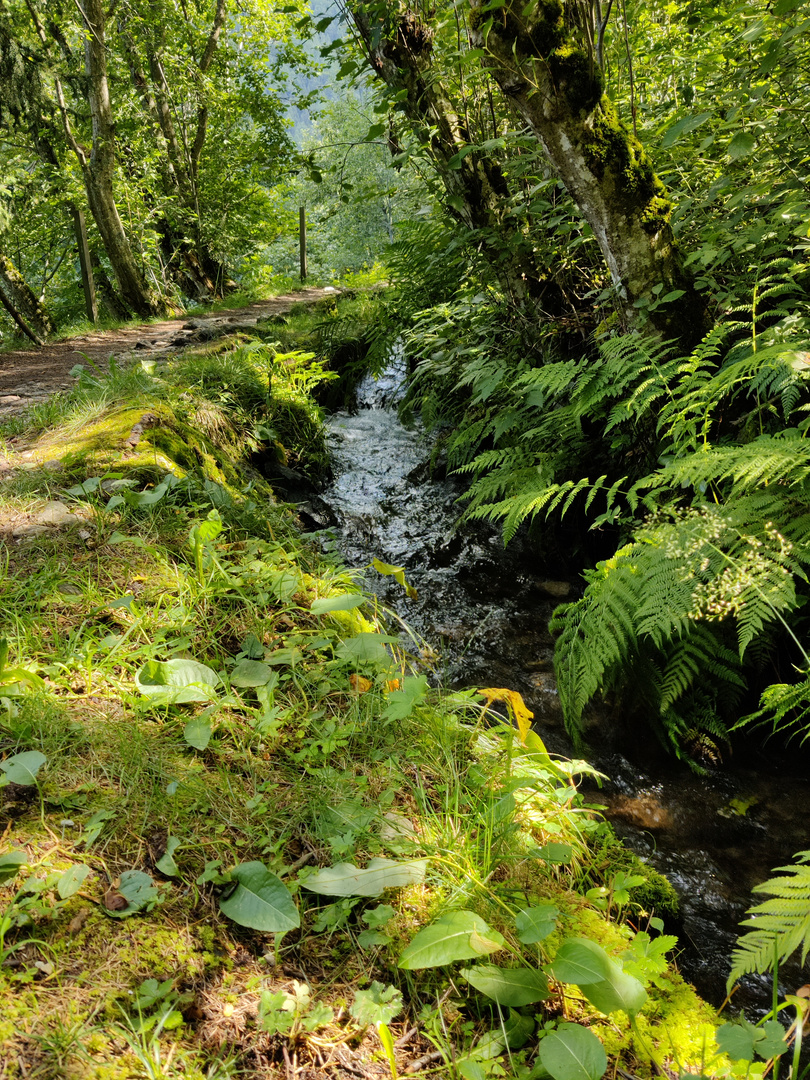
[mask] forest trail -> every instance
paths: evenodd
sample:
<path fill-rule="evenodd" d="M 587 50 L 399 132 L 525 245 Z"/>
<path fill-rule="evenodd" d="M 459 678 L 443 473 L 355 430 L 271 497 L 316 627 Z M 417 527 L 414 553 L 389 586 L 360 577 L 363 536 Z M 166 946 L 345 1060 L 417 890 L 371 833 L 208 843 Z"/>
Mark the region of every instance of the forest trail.
<path fill-rule="evenodd" d="M 232 310 L 212 312 L 192 317 L 185 315 L 159 322 L 134 324 L 114 330 L 97 331 L 36 348 L 22 348 L 0 353 L 0 419 L 38 402 L 55 392 L 70 389 L 76 381 L 69 375 L 75 365 L 89 360 L 94 367 L 105 370 L 111 356 L 120 357 L 138 356 L 144 359 L 154 359 L 227 333 L 251 327 L 258 321 L 287 313 L 297 304 L 313 303 L 329 295 L 338 295 L 339 289 L 309 287 Z"/>

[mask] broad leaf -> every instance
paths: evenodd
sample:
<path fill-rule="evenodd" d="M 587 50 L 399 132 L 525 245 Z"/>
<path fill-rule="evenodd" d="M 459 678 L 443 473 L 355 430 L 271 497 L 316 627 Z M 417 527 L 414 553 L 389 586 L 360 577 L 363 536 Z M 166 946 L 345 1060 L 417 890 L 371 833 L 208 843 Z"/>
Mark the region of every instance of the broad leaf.
<path fill-rule="evenodd" d="M 472 959 L 501 949 L 505 943 L 503 937 L 489 926 L 479 915 L 467 910 L 447 912 L 432 924 L 419 931 L 401 955 L 398 966 L 405 970 L 416 970 L 448 964 L 458 960 Z"/>
<path fill-rule="evenodd" d="M 538 1051 L 542 1065 L 555 1080 L 600 1080 L 607 1068 L 607 1059 L 604 1048 L 596 1035 L 588 1029 L 573 1023 L 561 1023 L 556 1030 L 546 1036 L 540 1041 Z"/>
<path fill-rule="evenodd" d="M 166 876 L 170 877 L 176 876 L 180 873 L 173 856 L 176 850 L 181 846 L 181 842 L 177 837 L 169 836 L 167 840 L 166 852 L 155 864 L 156 869 Z"/>
<path fill-rule="evenodd" d="M 22 786 L 31 786 L 36 784 L 36 777 L 39 770 L 47 761 L 47 757 L 39 751 L 26 751 L 10 756 L 0 763 L 0 768 L 5 774 L 7 781 Z"/>
<path fill-rule="evenodd" d="M 80 888 L 91 871 L 90 867 L 85 864 L 75 864 L 65 871 L 61 876 L 57 884 L 57 892 L 62 899 L 66 899 L 74 895 Z"/>
<path fill-rule="evenodd" d="M 605 980 L 580 986 L 582 993 L 597 1009 L 608 1015 L 618 1011 L 623 1011 L 632 1016 L 640 1011 L 647 999 L 647 994 L 641 982 L 633 976 L 621 970 L 619 966 L 612 963 L 610 976 Z"/>
<path fill-rule="evenodd" d="M 323 598 L 314 600 L 311 606 L 311 610 L 313 614 L 323 614 L 335 611 L 348 611 L 353 610 L 363 604 L 366 598 L 360 594 L 342 594 L 344 595 Z"/>
<path fill-rule="evenodd" d="M 4 884 L 15 877 L 19 870 L 24 866 L 28 864 L 28 855 L 23 851 L 11 851 L 0 856 L 0 885 Z"/>
<path fill-rule="evenodd" d="M 193 718 L 187 722 L 184 728 L 184 738 L 187 744 L 193 748 L 200 751 L 205 750 L 210 740 L 212 733 L 212 725 L 209 719 L 203 716 Z"/>
<path fill-rule="evenodd" d="M 208 701 L 216 697 L 216 688 L 221 681 L 217 673 L 210 668 L 193 660 L 178 658 L 163 662 L 151 660 L 136 674 L 136 684 L 141 693 L 162 704 L 173 704 Z"/>
<path fill-rule="evenodd" d="M 392 659 L 384 645 L 397 643 L 398 638 L 377 633 L 363 632 L 346 641 L 341 643 L 335 651 L 338 658 L 359 663 L 377 664 L 387 667 L 392 664 Z"/>
<path fill-rule="evenodd" d="M 592 940 L 584 938 L 569 938 L 562 944 L 548 970 L 554 979 L 563 983 L 572 983 L 581 987 L 593 983 L 599 983 L 610 976 L 611 960 L 605 951 Z"/>
<path fill-rule="evenodd" d="M 150 875 L 138 870 L 130 870 L 123 873 L 117 890 L 128 902 L 128 906 L 120 910 L 113 910 L 104 908 L 106 914 L 114 918 L 126 918 L 141 910 L 150 903 L 158 899 L 159 893 Z"/>
<path fill-rule="evenodd" d="M 230 681 L 232 685 L 241 688 L 250 688 L 263 686 L 278 676 L 271 666 L 254 659 L 242 659 L 236 663 L 231 673 Z"/>
<path fill-rule="evenodd" d="M 560 913 L 556 906 L 550 903 L 536 906 L 520 911 L 516 917 L 516 929 L 518 940 L 525 944 L 533 944 L 544 940 L 554 929 Z"/>
<path fill-rule="evenodd" d="M 378 896 L 384 889 L 407 886 L 424 880 L 426 869 L 426 860 L 397 861 L 384 858 L 375 858 L 370 860 L 366 868 L 359 868 L 350 863 L 340 863 L 330 868 L 320 870 L 299 882 L 307 890 L 323 895 L 338 896 L 358 896 L 371 897 Z"/>
<path fill-rule="evenodd" d="M 488 964 L 480 964 L 473 967 L 461 969 L 460 974 L 477 990 L 501 1005 L 516 1008 L 547 999 L 549 992 L 547 978 L 543 972 L 528 968 L 502 968 Z"/>
<path fill-rule="evenodd" d="M 284 933 L 300 926 L 300 917 L 289 890 L 277 876 L 269 871 L 261 862 L 255 861 L 237 865 L 231 872 L 231 878 L 237 882 L 237 887 L 232 893 L 219 901 L 220 910 L 229 918 L 240 925 L 267 933 Z"/>

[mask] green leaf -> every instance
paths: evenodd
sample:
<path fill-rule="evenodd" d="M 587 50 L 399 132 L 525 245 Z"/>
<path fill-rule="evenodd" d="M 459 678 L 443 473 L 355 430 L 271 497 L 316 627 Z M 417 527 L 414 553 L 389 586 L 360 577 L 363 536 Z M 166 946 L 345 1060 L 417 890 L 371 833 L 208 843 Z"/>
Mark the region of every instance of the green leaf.
<path fill-rule="evenodd" d="M 755 1044 L 755 1049 L 758 1056 L 765 1060 L 778 1057 L 785 1053 L 789 1048 L 786 1039 L 786 1032 L 783 1026 L 776 1020 L 769 1020 L 759 1026 L 760 1037 Z"/>
<path fill-rule="evenodd" d="M 166 852 L 155 864 L 156 869 L 166 876 L 170 877 L 176 876 L 180 873 L 173 856 L 175 852 L 181 845 L 181 841 L 177 837 L 170 836 L 167 840 Z"/>
<path fill-rule="evenodd" d="M 392 576 L 405 591 L 407 596 L 412 599 L 417 599 L 417 591 L 412 587 L 406 581 L 404 568 L 384 563 L 375 557 L 372 561 L 372 565 L 375 570 L 385 576 Z M 447 201 L 452 204 L 452 198 Z"/>
<path fill-rule="evenodd" d="M 460 974 L 477 990 L 501 1005 L 516 1008 L 546 999 L 549 995 L 547 978 L 542 971 L 528 968 L 502 968 L 488 964 L 480 964 L 473 967 L 461 969 Z"/>
<path fill-rule="evenodd" d="M 582 987 L 591 983 L 599 983 L 610 977 L 611 961 L 606 952 L 594 942 L 585 938 L 569 938 L 562 944 L 548 970 L 554 979 L 563 983 L 572 983 Z"/>
<path fill-rule="evenodd" d="M 750 155 L 754 149 L 756 141 L 754 136 L 751 132 L 745 131 L 740 131 L 735 134 L 728 146 L 726 151 L 729 156 L 734 160 Z"/>
<path fill-rule="evenodd" d="M 31 786 L 36 784 L 36 777 L 38 772 L 47 761 L 47 757 L 39 751 L 25 751 L 8 757 L 0 763 L 0 768 L 5 774 L 7 782 L 14 783 L 21 786 Z"/>
<path fill-rule="evenodd" d="M 508 1018 L 503 1022 L 483 1035 L 476 1045 L 474 1051 L 475 1057 L 481 1060 L 492 1060 L 500 1056 L 507 1047 L 512 1050 L 517 1050 L 524 1046 L 533 1034 L 536 1026 L 534 1019 L 530 1016 L 524 1016 L 514 1010 L 510 1009 Z"/>
<path fill-rule="evenodd" d="M 366 929 L 368 930 L 361 931 L 357 938 L 358 945 L 362 948 L 370 948 L 389 944 L 393 939 L 382 931 L 378 930 Z"/>
<path fill-rule="evenodd" d="M 300 916 L 289 891 L 282 881 L 260 862 L 255 861 L 237 865 L 231 872 L 231 878 L 237 882 L 237 888 L 229 895 L 219 901 L 220 910 L 230 919 L 240 925 L 268 933 L 284 933 L 300 926 Z"/>
<path fill-rule="evenodd" d="M 323 598 L 314 600 L 311 606 L 311 610 L 313 614 L 322 614 L 337 611 L 349 611 L 355 609 L 364 603 L 366 598 L 360 594 L 342 594 L 344 595 Z"/>
<path fill-rule="evenodd" d="M 15 877 L 21 867 L 28 864 L 28 855 L 23 851 L 10 851 L 0 856 L 0 885 L 4 884 Z"/>
<path fill-rule="evenodd" d="M 600 982 L 589 983 L 580 987 L 583 994 L 597 1009 L 608 1015 L 618 1011 L 623 1011 L 632 1016 L 640 1011 L 647 999 L 647 994 L 641 982 L 633 976 L 621 970 L 619 966 L 611 962 L 610 977 Z"/>
<path fill-rule="evenodd" d="M 387 1024 L 402 1011 L 403 1005 L 402 993 L 396 988 L 374 981 L 368 989 L 356 991 L 354 1001 L 350 1009 L 350 1014 L 359 1024 L 364 1026 L 381 1023 Z"/>
<path fill-rule="evenodd" d="M 757 1027 L 744 1019 L 732 1023 L 727 1023 L 717 1029 L 715 1038 L 720 1052 L 724 1053 L 733 1061 L 743 1060 L 753 1062 L 755 1055 L 755 1043 L 757 1039 Z"/>
<path fill-rule="evenodd" d="M 542 1038 L 539 1044 L 538 1053 L 542 1065 L 555 1080 L 600 1080 L 607 1068 L 607 1059 L 604 1048 L 596 1035 L 588 1029 L 573 1023 L 562 1023 L 551 1033 Z"/>
<path fill-rule="evenodd" d="M 57 884 L 57 891 L 61 899 L 66 899 L 78 892 L 91 870 L 86 864 L 75 864 L 65 871 L 61 876 Z"/>
<path fill-rule="evenodd" d="M 448 964 L 458 960 L 472 959 L 501 949 L 505 943 L 503 937 L 489 926 L 479 915 L 467 910 L 460 910 L 446 913 L 429 926 L 419 931 L 402 953 L 398 966 L 404 970 L 416 970 Z"/>
<path fill-rule="evenodd" d="M 121 875 L 120 884 L 117 891 L 128 901 L 128 906 L 120 911 L 109 910 L 104 908 L 106 914 L 113 918 L 126 918 L 141 910 L 149 904 L 158 899 L 159 893 L 150 875 L 138 870 L 128 870 Z"/>
<path fill-rule="evenodd" d="M 341 659 L 350 660 L 356 663 L 365 663 L 380 664 L 387 667 L 392 664 L 392 658 L 385 648 L 386 644 L 397 644 L 398 638 L 377 633 L 363 632 L 344 642 L 336 649 L 336 656 Z"/>
<path fill-rule="evenodd" d="M 559 914 L 559 910 L 554 904 L 547 904 L 539 905 L 520 911 L 516 917 L 516 929 L 518 940 L 525 944 L 532 944 L 542 941 L 554 930 Z"/>
<path fill-rule="evenodd" d="M 115 816 L 113 811 L 107 810 L 101 810 L 93 814 L 87 822 L 81 839 L 85 846 L 85 850 L 88 850 L 100 835 L 104 827 L 104 823 Z"/>
<path fill-rule="evenodd" d="M 249 688 L 263 686 L 276 677 L 274 670 L 268 665 L 254 659 L 241 659 L 234 666 L 231 673 L 230 680 L 232 685 L 241 688 Z"/>
<path fill-rule="evenodd" d="M 424 880 L 426 869 L 426 860 L 397 861 L 385 858 L 372 858 L 366 868 L 359 868 L 350 863 L 340 863 L 300 879 L 300 884 L 308 890 L 322 895 L 339 896 L 378 896 L 384 889 L 407 886 Z"/>
<path fill-rule="evenodd" d="M 136 684 L 141 693 L 162 704 L 173 704 L 208 701 L 216 697 L 216 688 L 221 681 L 217 673 L 210 668 L 193 660 L 177 658 L 167 661 L 149 661 L 136 675 Z"/>
<path fill-rule="evenodd" d="M 545 861 L 553 864 L 566 865 L 570 863 L 573 855 L 573 850 L 570 844 L 550 842 L 537 849 L 537 855 Z"/>
<path fill-rule="evenodd" d="M 661 145 L 665 148 L 674 145 L 681 136 L 695 130 L 711 118 L 712 114 L 708 112 L 686 117 L 677 122 L 667 129 L 662 139 Z"/>
<path fill-rule="evenodd" d="M 402 680 L 401 689 L 393 691 L 388 696 L 389 704 L 382 714 L 384 718 L 395 720 L 404 719 L 410 716 L 416 704 L 423 700 L 428 690 L 428 683 L 425 675 L 418 676 L 405 676 Z"/>
<path fill-rule="evenodd" d="M 212 725 L 210 720 L 203 716 L 191 718 L 186 724 L 184 728 L 184 738 L 187 744 L 193 748 L 200 751 L 205 750 L 210 740 L 212 733 Z"/>

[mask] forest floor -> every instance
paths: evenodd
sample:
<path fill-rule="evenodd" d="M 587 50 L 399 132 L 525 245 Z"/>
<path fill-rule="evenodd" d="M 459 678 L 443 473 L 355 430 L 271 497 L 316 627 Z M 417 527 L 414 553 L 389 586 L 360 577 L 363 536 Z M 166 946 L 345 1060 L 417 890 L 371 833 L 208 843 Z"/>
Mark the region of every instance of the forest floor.
<path fill-rule="evenodd" d="M 106 372 L 110 357 L 127 358 L 136 355 L 143 359 L 155 359 L 221 335 L 254 326 L 257 321 L 285 314 L 298 304 L 312 303 L 336 292 L 333 288 L 308 287 L 232 310 L 213 311 L 192 317 L 187 314 L 160 322 L 134 324 L 111 330 L 101 330 L 46 345 L 42 348 L 26 347 L 0 353 L 0 419 L 43 400 L 54 392 L 70 389 L 75 381 L 70 373 L 77 364 L 89 362 L 96 368 Z"/>

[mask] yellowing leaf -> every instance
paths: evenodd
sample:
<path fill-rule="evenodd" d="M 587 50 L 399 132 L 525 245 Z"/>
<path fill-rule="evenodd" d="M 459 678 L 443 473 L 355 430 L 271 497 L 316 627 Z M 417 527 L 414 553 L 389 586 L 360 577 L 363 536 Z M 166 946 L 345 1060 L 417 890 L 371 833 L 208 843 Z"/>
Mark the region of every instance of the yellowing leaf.
<path fill-rule="evenodd" d="M 372 682 L 368 679 L 355 673 L 350 673 L 349 678 L 350 684 L 353 690 L 359 694 L 363 694 L 370 690 L 372 686 Z"/>
<path fill-rule="evenodd" d="M 485 698 L 487 707 L 496 701 L 502 701 L 507 705 L 516 722 L 521 742 L 526 746 L 526 741 L 531 729 L 531 720 L 534 715 L 527 707 L 520 693 L 512 690 L 501 688 L 478 689 L 479 694 Z"/>

